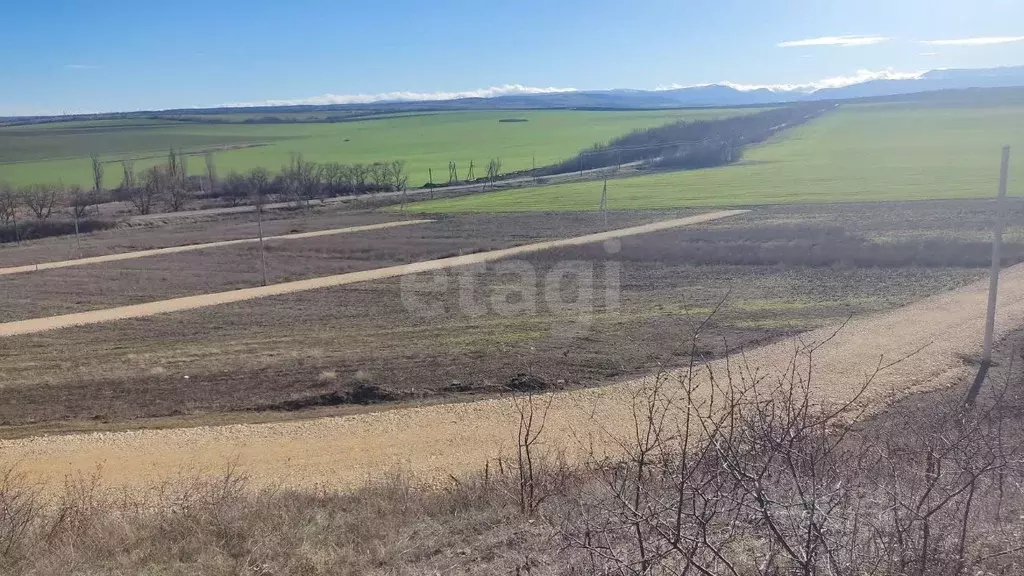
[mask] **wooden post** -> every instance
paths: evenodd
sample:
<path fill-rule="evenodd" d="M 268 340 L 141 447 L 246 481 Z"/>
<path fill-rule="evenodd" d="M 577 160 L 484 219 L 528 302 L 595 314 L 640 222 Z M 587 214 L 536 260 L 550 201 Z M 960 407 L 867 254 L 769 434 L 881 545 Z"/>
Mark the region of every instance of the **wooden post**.
<path fill-rule="evenodd" d="M 258 229 L 262 270 L 262 285 L 267 287 L 267 267 L 266 263 L 264 242 L 261 213 L 262 214 L 263 199 L 262 194 L 258 197 L 256 209 L 258 224 Z"/>
<path fill-rule="evenodd" d="M 77 207 L 73 207 L 74 215 L 75 232 L 78 254 L 80 259 L 82 255 L 80 237 L 79 232 L 79 218 L 77 212 Z"/>
<path fill-rule="evenodd" d="M 1007 191 L 1010 150 L 1010 146 L 1004 146 L 1002 153 L 999 189 L 997 199 L 996 214 L 993 235 L 992 258 L 990 273 L 990 279 L 982 359 L 979 371 L 968 393 L 967 404 L 973 406 L 991 364 L 991 356 L 994 337 L 994 328 L 999 274 L 1001 266 L 1001 247 L 1005 216 L 1005 199 Z"/>
<path fill-rule="evenodd" d="M 428 169 L 429 178 L 430 196 L 430 200 L 434 199 L 434 187 L 432 177 L 432 169 Z"/>
<path fill-rule="evenodd" d="M 604 181 L 601 199 L 600 205 L 600 209 L 603 213 L 604 217 L 604 223 L 606 228 L 608 224 L 607 201 L 607 177 Z"/>
<path fill-rule="evenodd" d="M 584 167 L 583 169 L 584 163 L 583 161 L 584 155 L 581 151 L 580 156 L 580 177 L 584 176 L 583 175 Z"/>

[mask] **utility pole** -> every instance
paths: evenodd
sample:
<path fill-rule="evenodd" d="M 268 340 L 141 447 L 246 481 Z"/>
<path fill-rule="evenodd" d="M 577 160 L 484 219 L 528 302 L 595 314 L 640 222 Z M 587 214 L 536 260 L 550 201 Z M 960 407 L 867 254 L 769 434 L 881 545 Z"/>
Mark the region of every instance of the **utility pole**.
<path fill-rule="evenodd" d="M 991 364 L 991 356 L 994 337 L 994 328 L 999 274 L 1001 266 L 1001 249 L 1005 215 L 1005 199 L 1007 190 L 1010 150 L 1010 146 L 1003 146 L 1002 153 L 999 189 L 997 199 L 996 214 L 993 235 L 992 258 L 984 339 L 983 352 L 979 371 L 968 393 L 967 400 L 967 405 L 973 405 L 976 399 Z"/>
<path fill-rule="evenodd" d="M 607 201 L 607 177 L 604 181 L 601 199 L 599 209 L 603 212 L 604 218 L 604 222 L 606 228 L 608 224 Z"/>
<path fill-rule="evenodd" d="M 78 207 L 74 206 L 72 209 L 74 213 L 75 234 L 76 238 L 78 256 L 80 259 L 82 255 L 81 246 L 81 242 L 79 232 L 79 224 Z"/>
<path fill-rule="evenodd" d="M 267 287 L 267 268 L 265 254 L 265 250 L 261 215 L 262 213 L 263 199 L 262 192 L 259 192 L 256 209 L 257 215 L 259 240 L 262 271 L 262 285 Z"/>

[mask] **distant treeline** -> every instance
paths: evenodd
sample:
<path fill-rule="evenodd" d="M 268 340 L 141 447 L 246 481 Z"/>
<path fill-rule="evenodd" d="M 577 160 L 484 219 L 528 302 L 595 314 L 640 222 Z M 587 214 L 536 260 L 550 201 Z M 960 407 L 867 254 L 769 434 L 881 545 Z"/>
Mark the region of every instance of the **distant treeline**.
<path fill-rule="evenodd" d="M 538 169 L 537 175 L 549 175 L 621 165 L 645 160 L 660 168 L 693 169 L 724 165 L 739 160 L 744 146 L 765 141 L 779 131 L 802 124 L 835 107 L 835 104 L 821 102 L 787 106 L 750 114 L 711 120 L 682 121 L 647 129 L 639 129 L 604 144 L 597 144 L 562 162 Z"/>

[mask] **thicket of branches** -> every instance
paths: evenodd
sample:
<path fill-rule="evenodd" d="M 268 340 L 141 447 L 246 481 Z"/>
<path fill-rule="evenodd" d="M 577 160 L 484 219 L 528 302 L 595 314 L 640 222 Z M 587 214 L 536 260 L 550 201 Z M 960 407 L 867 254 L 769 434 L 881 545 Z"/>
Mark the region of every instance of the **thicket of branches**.
<path fill-rule="evenodd" d="M 98 220 L 89 210 L 103 200 L 92 190 L 86 190 L 76 185 L 68 186 L 58 183 L 33 185 L 17 187 L 0 182 L 0 242 L 9 242 L 42 237 L 74 233 L 76 220 L 80 231 L 91 231 L 112 227 L 113 223 Z"/>
<path fill-rule="evenodd" d="M 812 103 L 792 105 L 750 114 L 710 120 L 681 121 L 653 128 L 637 130 L 612 140 L 606 144 L 598 144 L 565 161 L 538 170 L 537 175 L 548 175 L 615 166 L 641 161 L 651 161 L 654 167 L 692 169 L 723 165 L 739 160 L 744 146 L 765 141 L 778 132 L 805 123 L 832 108 L 833 104 Z"/>
<path fill-rule="evenodd" d="M 250 201 L 258 195 L 308 206 L 314 201 L 332 197 L 382 192 L 401 192 L 408 187 L 408 174 L 403 160 L 365 164 L 317 163 L 304 160 L 301 155 L 293 155 L 289 164 L 283 167 L 277 175 L 271 175 L 265 169 L 257 168 L 244 173 L 233 172 L 210 187 L 210 196 L 223 198 L 233 205 L 239 205 Z M 260 186 L 253 185 L 258 181 Z"/>

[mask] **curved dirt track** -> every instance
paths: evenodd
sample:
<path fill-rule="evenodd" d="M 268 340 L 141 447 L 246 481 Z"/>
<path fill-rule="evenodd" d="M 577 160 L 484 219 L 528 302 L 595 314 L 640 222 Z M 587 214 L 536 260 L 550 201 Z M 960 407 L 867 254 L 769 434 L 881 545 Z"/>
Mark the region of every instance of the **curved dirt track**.
<path fill-rule="evenodd" d="M 0 268 L 0 276 L 52 269 L 103 263 L 184 252 L 259 242 L 259 238 L 240 239 L 153 249 L 67 260 L 19 266 Z M 376 230 L 408 225 L 428 223 L 434 220 L 407 220 L 342 228 L 264 237 L 264 241 L 287 240 L 295 240 Z"/>
<path fill-rule="evenodd" d="M 0 336 L 11 336 L 36 333 L 56 329 L 195 309 L 279 295 L 457 267 L 483 263 L 554 248 L 587 244 L 706 222 L 747 212 L 746 210 L 730 210 L 685 217 L 576 237 L 529 244 L 510 248 L 415 263 L 276 284 L 266 286 L 177 298 L 141 304 L 11 322 L 0 324 Z"/>
<path fill-rule="evenodd" d="M 487 460 L 512 451 L 516 434 L 516 412 L 509 398 L 467 403 L 418 407 L 351 416 L 279 423 L 42 437 L 0 442 L 0 456 L 7 462 L 18 462 L 22 470 L 43 480 L 59 481 L 71 474 L 96 472 L 111 484 L 147 483 L 189 469 L 216 471 L 232 459 L 257 482 L 300 486 L 325 485 L 349 488 L 388 471 L 402 470 L 427 482 L 482 470 Z M 942 387 L 971 375 L 961 358 L 979 352 L 986 301 L 987 280 L 953 292 L 932 297 L 891 312 L 854 319 L 815 355 L 814 393 L 819 400 L 848 401 L 884 356 L 887 361 L 918 352 L 878 375 L 862 402 L 876 406 L 895 395 Z M 552 394 L 543 440 L 547 445 L 566 449 L 570 458 L 581 453 L 583 446 L 592 443 L 596 450 L 615 449 L 614 437 L 627 437 L 633 430 L 630 402 L 641 381 L 632 381 L 605 387 Z M 1024 264 L 1004 271 L 997 325 L 997 336 L 1024 324 Z M 733 371 L 740 361 L 763 372 L 784 368 L 794 351 L 795 341 L 786 341 L 749 351 L 730 360 Z M 833 326 L 801 336 L 804 342 L 824 340 L 835 331 Z M 710 364 L 718 375 L 725 373 L 725 360 Z"/>

